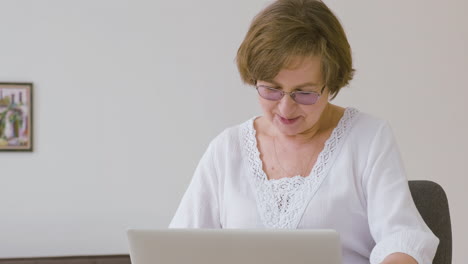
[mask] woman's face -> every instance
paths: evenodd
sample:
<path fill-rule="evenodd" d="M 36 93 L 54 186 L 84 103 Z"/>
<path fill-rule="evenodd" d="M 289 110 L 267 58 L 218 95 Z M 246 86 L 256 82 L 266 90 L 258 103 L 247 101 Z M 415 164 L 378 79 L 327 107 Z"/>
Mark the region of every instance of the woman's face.
<path fill-rule="evenodd" d="M 307 132 L 312 131 L 319 120 L 321 115 L 328 103 L 328 89 L 325 88 L 316 103 L 312 105 L 303 105 L 297 103 L 286 93 L 280 101 L 270 101 L 259 96 L 259 101 L 265 117 L 273 126 L 280 133 L 286 136 L 290 136 L 307 135 Z M 292 61 L 293 68 L 284 68 L 275 76 L 273 80 L 257 80 L 257 86 L 263 85 L 273 88 L 280 89 L 286 92 L 301 91 L 311 91 L 320 93 L 324 85 L 321 70 L 321 59 L 317 56 L 303 58 L 298 58 Z"/>

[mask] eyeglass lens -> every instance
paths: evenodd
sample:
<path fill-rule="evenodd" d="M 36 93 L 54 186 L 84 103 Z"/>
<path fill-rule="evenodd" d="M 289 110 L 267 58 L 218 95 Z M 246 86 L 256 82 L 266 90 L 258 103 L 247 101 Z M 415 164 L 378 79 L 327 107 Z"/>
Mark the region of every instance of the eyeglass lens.
<path fill-rule="evenodd" d="M 315 104 L 317 101 L 320 95 L 316 93 L 307 93 L 295 92 L 291 94 L 292 99 L 296 102 L 300 104 L 309 105 Z M 265 99 L 275 101 L 281 100 L 283 96 L 283 92 L 279 90 L 262 86 L 258 86 L 257 88 L 259 95 Z"/>

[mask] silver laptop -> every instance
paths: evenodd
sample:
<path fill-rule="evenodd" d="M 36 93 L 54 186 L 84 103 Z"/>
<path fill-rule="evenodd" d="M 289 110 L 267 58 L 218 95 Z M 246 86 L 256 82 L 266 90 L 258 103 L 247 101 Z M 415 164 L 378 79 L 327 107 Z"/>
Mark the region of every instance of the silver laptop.
<path fill-rule="evenodd" d="M 131 264 L 286 264 L 341 264 L 341 248 L 338 233 L 333 230 L 287 230 L 265 229 L 254 230 L 234 229 L 174 229 L 152 230 L 130 229 L 128 233 L 131 260 Z"/>

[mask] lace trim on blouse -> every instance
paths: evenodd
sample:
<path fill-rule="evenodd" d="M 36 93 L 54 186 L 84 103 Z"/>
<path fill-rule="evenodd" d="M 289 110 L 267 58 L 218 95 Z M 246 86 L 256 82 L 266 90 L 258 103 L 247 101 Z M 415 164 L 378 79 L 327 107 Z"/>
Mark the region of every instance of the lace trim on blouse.
<path fill-rule="evenodd" d="M 274 179 L 269 180 L 262 167 L 262 162 L 260 158 L 260 153 L 257 147 L 256 132 L 254 126 L 255 117 L 249 120 L 243 124 L 240 130 L 244 153 L 248 160 L 251 173 L 249 178 L 253 186 L 256 193 L 257 206 L 263 223 L 266 228 L 273 228 L 296 229 L 307 206 L 327 174 L 341 146 L 344 139 L 351 127 L 354 119 L 359 111 L 353 108 L 346 108 L 343 116 L 326 141 L 323 149 L 320 153 L 314 166 L 309 176 L 303 177 L 299 175 L 289 178 Z"/>

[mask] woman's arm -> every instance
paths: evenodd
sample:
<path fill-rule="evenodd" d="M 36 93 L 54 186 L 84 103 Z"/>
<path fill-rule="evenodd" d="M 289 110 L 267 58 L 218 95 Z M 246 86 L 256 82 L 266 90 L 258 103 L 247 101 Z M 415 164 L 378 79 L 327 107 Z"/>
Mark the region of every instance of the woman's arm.
<path fill-rule="evenodd" d="M 186 191 L 174 216 L 168 228 L 223 228 L 220 220 L 218 186 L 218 175 L 214 161 L 215 151 L 213 142 L 212 142 L 201 159 L 195 171 L 190 184 Z"/>
<path fill-rule="evenodd" d="M 366 191 L 367 213 L 370 231 L 376 243 L 370 257 L 370 262 L 374 264 L 387 263 L 410 263 L 427 264 L 432 263 L 438 244 L 438 239 L 427 226 L 418 211 L 413 201 L 409 188 L 403 163 L 391 129 L 387 122 L 383 122 L 377 130 L 370 148 L 366 167 L 363 177 L 363 183 Z"/>

